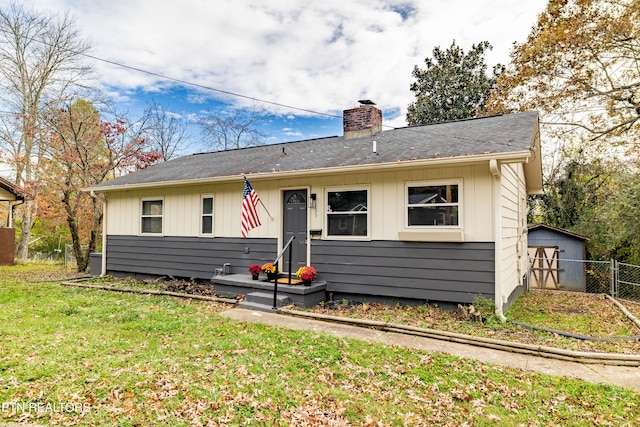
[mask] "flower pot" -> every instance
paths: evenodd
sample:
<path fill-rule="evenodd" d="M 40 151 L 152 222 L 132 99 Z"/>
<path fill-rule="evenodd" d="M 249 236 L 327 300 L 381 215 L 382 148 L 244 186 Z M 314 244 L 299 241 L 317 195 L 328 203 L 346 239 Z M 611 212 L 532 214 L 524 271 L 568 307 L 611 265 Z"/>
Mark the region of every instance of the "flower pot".
<path fill-rule="evenodd" d="M 268 281 L 272 281 L 276 279 L 276 273 L 266 273 Z"/>
<path fill-rule="evenodd" d="M 258 280 L 259 276 L 259 274 L 253 274 L 252 277 L 253 280 Z"/>

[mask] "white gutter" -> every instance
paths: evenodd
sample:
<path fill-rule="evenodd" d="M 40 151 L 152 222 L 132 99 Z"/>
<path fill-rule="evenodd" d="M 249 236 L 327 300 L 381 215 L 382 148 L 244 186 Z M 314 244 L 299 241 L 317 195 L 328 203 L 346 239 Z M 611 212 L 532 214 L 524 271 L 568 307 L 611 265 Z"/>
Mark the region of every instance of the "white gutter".
<path fill-rule="evenodd" d="M 454 157 L 416 160 L 402 161 L 387 163 L 329 167 L 312 169 L 274 172 L 252 173 L 247 175 L 251 180 L 270 179 L 279 179 L 294 176 L 298 177 L 301 175 L 310 176 L 334 174 L 338 172 L 344 173 L 353 172 L 360 172 L 375 169 L 374 171 L 395 169 L 401 167 L 425 167 L 452 164 L 464 164 L 479 163 L 493 160 L 497 162 L 509 163 L 514 162 L 521 162 L 526 163 L 532 154 L 530 150 L 498 154 L 488 154 Z M 184 186 L 196 184 L 205 184 L 225 182 L 231 182 L 243 179 L 241 174 L 228 176 L 168 181 L 95 187 L 84 188 L 82 191 L 104 192 L 141 189 L 170 186 Z"/>

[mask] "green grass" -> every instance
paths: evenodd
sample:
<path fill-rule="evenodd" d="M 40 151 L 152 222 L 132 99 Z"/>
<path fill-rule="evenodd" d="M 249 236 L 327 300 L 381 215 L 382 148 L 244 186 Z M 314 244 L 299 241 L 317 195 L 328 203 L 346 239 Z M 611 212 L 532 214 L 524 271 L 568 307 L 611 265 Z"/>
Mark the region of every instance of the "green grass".
<path fill-rule="evenodd" d="M 525 295 L 517 301 L 509 311 L 509 315 L 513 318 L 523 322 L 571 332 L 578 334 L 602 337 L 627 337 L 640 334 L 640 332 L 628 318 L 610 301 L 601 295 L 552 291 L 535 291 Z"/>
<path fill-rule="evenodd" d="M 640 395 L 623 388 L 513 370 L 449 356 L 326 336 L 311 332 L 288 330 L 238 322 L 217 316 L 226 306 L 164 297 L 116 293 L 60 286 L 57 282 L 30 283 L 29 278 L 56 276 L 56 267 L 0 267 L 0 402 L 47 403 L 74 402 L 88 406 L 88 412 L 0 412 L 0 420 L 52 424 L 135 426 L 230 425 L 286 426 L 291 425 L 473 425 L 554 425 L 571 426 L 640 424 Z"/>

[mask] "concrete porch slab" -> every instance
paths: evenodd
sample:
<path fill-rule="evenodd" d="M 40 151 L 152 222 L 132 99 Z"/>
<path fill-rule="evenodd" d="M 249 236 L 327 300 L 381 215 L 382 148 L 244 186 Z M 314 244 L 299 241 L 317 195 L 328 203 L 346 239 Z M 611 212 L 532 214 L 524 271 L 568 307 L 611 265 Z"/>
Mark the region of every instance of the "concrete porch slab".
<path fill-rule="evenodd" d="M 253 280 L 251 276 L 247 274 L 230 274 L 232 275 L 216 276 L 210 280 L 214 286 L 216 293 L 232 296 L 239 295 L 246 295 L 253 292 L 264 292 L 273 294 L 274 288 L 274 284 L 265 280 Z M 290 285 L 278 283 L 277 290 L 278 296 L 283 295 L 288 296 L 293 304 L 299 307 L 311 307 L 321 302 L 326 300 L 326 282 L 317 281 L 307 285 Z"/>

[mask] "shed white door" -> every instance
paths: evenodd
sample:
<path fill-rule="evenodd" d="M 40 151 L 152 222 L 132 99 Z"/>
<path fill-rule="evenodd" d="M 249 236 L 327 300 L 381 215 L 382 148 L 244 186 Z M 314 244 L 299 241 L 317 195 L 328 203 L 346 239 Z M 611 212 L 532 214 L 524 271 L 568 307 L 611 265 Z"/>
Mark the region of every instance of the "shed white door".
<path fill-rule="evenodd" d="M 527 248 L 530 261 L 531 282 L 531 286 L 535 288 L 544 288 L 557 289 L 559 284 L 559 263 L 558 256 L 559 252 L 557 246 L 543 247 L 531 247 Z"/>

